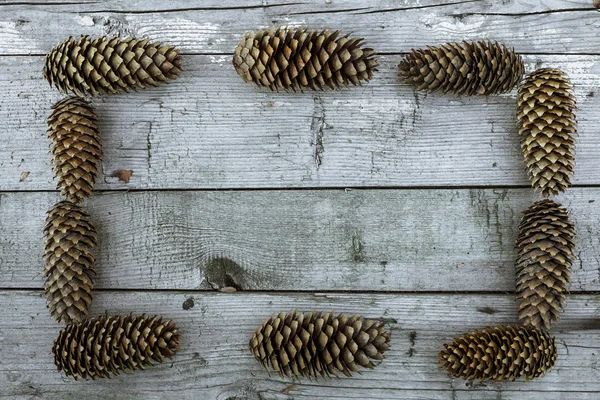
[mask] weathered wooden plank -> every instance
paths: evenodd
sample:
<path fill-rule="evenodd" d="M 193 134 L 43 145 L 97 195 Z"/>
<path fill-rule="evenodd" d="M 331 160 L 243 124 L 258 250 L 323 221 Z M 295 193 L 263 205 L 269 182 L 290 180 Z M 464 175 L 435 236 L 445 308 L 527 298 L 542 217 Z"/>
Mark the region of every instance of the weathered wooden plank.
<path fill-rule="evenodd" d="M 112 289 L 204 289 L 236 285 L 245 290 L 458 291 L 514 291 L 514 242 L 521 213 L 537 198 L 530 189 L 492 190 L 473 189 L 468 190 L 350 190 L 252 191 L 110 192 L 97 195 L 86 203 L 99 232 L 97 287 Z M 43 287 L 42 264 L 42 229 L 45 213 L 60 197 L 52 193 L 3 193 L 0 197 L 0 288 L 39 288 Z M 570 210 L 577 228 L 578 257 L 573 270 L 573 291 L 599 290 L 600 230 L 600 189 L 571 189 L 560 199 Z"/>
<path fill-rule="evenodd" d="M 515 322 L 514 300 L 511 295 L 420 295 L 298 294 L 282 295 L 260 294 L 228 294 L 121 292 L 102 292 L 97 295 L 92 307 L 92 314 L 117 313 L 156 313 L 175 320 L 182 332 L 181 349 L 174 361 L 133 374 L 127 374 L 108 380 L 76 382 L 55 372 L 50 351 L 52 341 L 61 327 L 47 314 L 41 293 L 37 291 L 0 291 L 0 344 L 3 353 L 0 362 L 0 395 L 11 397 L 61 399 L 75 397 L 145 399 L 163 398 L 250 399 L 353 399 L 372 398 L 394 399 L 419 398 L 452 399 L 526 398 L 530 399 L 597 398 L 600 390 L 598 362 L 600 326 L 597 319 L 600 302 L 599 295 L 572 295 L 559 326 L 554 330 L 560 355 L 556 367 L 542 379 L 530 382 L 488 383 L 471 385 L 461 380 L 449 379 L 437 364 L 437 354 L 444 343 L 465 332 L 489 325 Z M 272 313 L 295 308 L 302 310 L 333 310 L 385 319 L 391 332 L 392 348 L 387 358 L 375 369 L 348 379 L 313 382 L 294 382 L 267 374 L 248 352 L 247 343 L 253 331 Z"/>
<path fill-rule="evenodd" d="M 256 0 L 250 2 L 238 1 L 212 1 L 193 4 L 183 0 L 166 2 L 113 2 L 66 2 L 62 5 L 47 2 L 31 5 L 26 2 L 6 3 L 0 10 L 0 54 L 44 54 L 57 42 L 70 35 L 90 34 L 137 35 L 176 44 L 188 53 L 231 53 L 245 31 L 275 24 L 294 26 L 332 27 L 362 33 L 380 52 L 400 52 L 429 44 L 453 40 L 488 37 L 506 41 L 522 52 L 565 53 L 597 53 L 600 39 L 595 33 L 600 26 L 597 14 L 590 1 L 563 1 L 553 0 L 540 2 L 524 0 L 507 2 L 483 0 L 408 0 L 400 2 L 389 0 L 367 2 L 358 0 L 341 2 L 313 1 L 302 2 L 293 0 L 269 2 Z"/>
<path fill-rule="evenodd" d="M 404 0 L 400 2 L 396 0 L 378 0 L 367 4 L 359 0 L 330 1 L 322 2 L 307 0 L 288 0 L 274 1 L 252 0 L 243 1 L 237 0 L 205 0 L 200 4 L 190 6 L 189 2 L 182 0 L 176 0 L 165 3 L 160 0 L 147 0 L 142 3 L 129 1 L 111 0 L 81 0 L 66 2 L 62 0 L 35 0 L 24 2 L 16 0 L 5 0 L 1 6 L 17 8 L 22 5 L 34 10 L 40 9 L 55 10 L 60 8 L 68 12 L 97 12 L 101 11 L 121 13 L 184 13 L 197 10 L 199 11 L 259 9 L 275 8 L 287 6 L 292 6 L 306 12 L 313 8 L 313 13 L 337 13 L 354 8 L 360 8 L 364 12 L 402 12 L 412 8 L 433 8 L 456 7 L 466 3 L 473 3 L 468 8 L 472 11 L 500 12 L 514 14 L 521 14 L 529 12 L 563 12 L 575 9 L 589 9 L 593 7 L 579 0 L 546 0 L 542 1 L 522 0 L 513 0 L 509 2 L 501 3 L 477 0 L 473 1 L 457 0 Z"/>
<path fill-rule="evenodd" d="M 103 171 L 96 188 L 210 188 L 408 186 L 528 185 L 517 138 L 514 113 L 515 94 L 484 98 L 462 98 L 414 93 L 412 87 L 398 82 L 396 65 L 401 56 L 383 56 L 381 70 L 374 81 L 363 87 L 345 91 L 320 93 L 268 93 L 244 83 L 232 69 L 229 56 L 186 56 L 186 70 L 181 79 L 166 87 L 125 95 L 100 98 L 94 101 L 100 117 L 104 152 Z M 0 88 L 5 94 L 0 100 L 0 117 L 6 124 L 0 135 L 0 190 L 53 190 L 45 121 L 50 105 L 60 97 L 41 77 L 41 57 L 0 57 Z M 575 184 L 600 184 L 599 144 L 597 127 L 600 123 L 595 97 L 600 81 L 600 56 L 529 56 L 527 60 L 528 67 L 559 66 L 567 71 L 576 83 L 580 123 Z M 110 176 L 118 169 L 133 170 L 131 179 L 128 185 Z"/>

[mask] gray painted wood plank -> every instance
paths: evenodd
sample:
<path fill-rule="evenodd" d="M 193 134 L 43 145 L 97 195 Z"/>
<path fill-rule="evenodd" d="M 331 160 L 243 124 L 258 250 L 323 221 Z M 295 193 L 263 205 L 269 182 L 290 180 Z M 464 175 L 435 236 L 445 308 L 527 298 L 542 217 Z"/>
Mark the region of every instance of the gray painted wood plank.
<path fill-rule="evenodd" d="M 505 2 L 489 0 L 407 0 L 400 3 L 390 0 L 368 2 L 360 1 L 258 1 L 210 1 L 197 4 L 181 0 L 167 2 L 151 1 L 146 3 L 113 1 L 90 3 L 67 2 L 61 5 L 44 2 L 34 5 L 19 3 L 0 7 L 0 54 L 43 54 L 66 36 L 83 34 L 138 35 L 179 45 L 185 52 L 200 53 L 231 53 L 245 31 L 275 24 L 294 26 L 330 27 L 361 33 L 380 52 L 403 52 L 411 48 L 447 41 L 486 37 L 507 41 L 520 52 L 567 53 L 582 52 L 597 53 L 600 42 L 596 32 L 600 25 L 597 14 L 590 1 L 566 1 L 550 0 L 539 2 L 524 0 Z"/>
<path fill-rule="evenodd" d="M 415 8 L 457 7 L 463 4 L 474 11 L 500 12 L 518 14 L 529 12 L 560 12 L 565 9 L 588 9 L 593 7 L 581 0 L 545 0 L 541 1 L 517 0 L 501 3 L 485 0 L 466 1 L 462 0 L 403 0 L 401 4 L 394 0 L 379 0 L 366 4 L 360 0 L 329 1 L 297 0 L 266 1 L 262 0 L 205 0 L 200 4 L 191 4 L 185 0 L 173 0 L 167 3 L 160 0 L 147 0 L 141 3 L 128 0 L 78 0 L 67 2 L 63 0 L 31 0 L 26 2 L 28 7 L 34 10 L 40 9 L 55 10 L 60 8 L 68 12 L 100 11 L 124 13 L 156 13 L 160 12 L 173 13 L 184 13 L 197 10 L 201 11 L 224 10 L 234 11 L 248 9 L 263 9 L 293 6 L 303 11 L 313 9 L 315 13 L 339 13 L 352 8 L 364 8 L 356 11 L 381 12 L 403 12 Z M 23 6 L 22 2 L 15 0 L 5 0 L 2 4 L 6 8 Z"/>
<path fill-rule="evenodd" d="M 400 56 L 383 56 L 381 70 L 373 81 L 363 87 L 339 92 L 272 94 L 245 84 L 232 69 L 229 56 L 186 56 L 186 69 L 181 79 L 166 87 L 94 100 L 100 121 L 105 156 L 97 189 L 149 188 L 271 188 L 292 187 L 528 185 L 516 132 L 514 111 L 515 93 L 498 97 L 458 98 L 412 92 L 413 88 L 398 81 L 397 68 Z M 0 140 L 0 190 L 53 190 L 45 121 L 50 105 L 61 97 L 41 77 L 42 57 L 0 57 L 0 117 L 5 123 Z M 578 100 L 579 135 L 575 184 L 600 185 L 600 165 L 597 161 L 600 117 L 596 110 L 596 95 L 600 80 L 600 56 L 527 56 L 528 70 L 544 66 L 559 66 L 570 74 L 575 83 Z M 133 175 L 128 185 L 111 176 L 118 169 L 133 170 Z M 317 164 L 317 138 L 322 143 Z M 23 172 L 30 173 L 23 181 Z"/>
<path fill-rule="evenodd" d="M 600 327 L 597 318 L 600 302 L 599 295 L 571 295 L 561 322 L 554 329 L 559 355 L 556 367 L 542 379 L 529 382 L 488 383 L 471 385 L 464 381 L 450 378 L 437 366 L 437 354 L 444 343 L 465 332 L 491 325 L 515 322 L 514 300 L 511 295 L 456 295 L 312 294 L 229 294 L 122 292 L 107 291 L 97 294 L 91 314 L 138 313 L 160 314 L 177 322 L 182 334 L 181 349 L 173 361 L 132 374 L 127 374 L 108 380 L 76 382 L 55 372 L 50 351 L 52 342 L 61 327 L 46 313 L 44 300 L 40 291 L 0 291 L 0 344 L 2 351 L 0 362 L 0 394 L 12 398 L 108 398 L 147 399 L 169 398 L 244 399 L 361 399 L 365 398 L 404 399 L 430 398 L 439 399 L 495 399 L 499 398 L 556 399 L 596 399 L 600 388 L 598 361 Z M 267 374 L 248 352 L 247 343 L 253 331 L 274 312 L 295 309 L 355 313 L 386 320 L 391 333 L 392 348 L 387 358 L 375 369 L 348 379 L 313 382 L 294 382 Z M 285 394 L 280 392 L 292 384 L 296 384 Z"/>
<path fill-rule="evenodd" d="M 99 233 L 97 287 L 109 289 L 208 289 L 236 285 L 246 290 L 427 291 L 514 291 L 514 242 L 521 213 L 537 199 L 530 189 L 462 189 L 458 190 L 348 190 L 255 191 L 107 192 L 93 197 L 85 205 L 91 214 Z M 39 288 L 43 287 L 42 264 L 42 229 L 45 213 L 60 197 L 53 193 L 0 193 L 0 288 Z M 600 290 L 600 189 L 576 188 L 559 199 L 570 210 L 577 229 L 578 258 L 573 269 L 572 291 Z"/>

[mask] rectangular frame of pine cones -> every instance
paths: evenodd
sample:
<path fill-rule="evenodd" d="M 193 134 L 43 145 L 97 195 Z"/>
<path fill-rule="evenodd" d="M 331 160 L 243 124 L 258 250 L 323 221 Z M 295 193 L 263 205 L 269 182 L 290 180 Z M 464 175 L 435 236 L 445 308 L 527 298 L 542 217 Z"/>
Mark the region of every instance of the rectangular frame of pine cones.
<path fill-rule="evenodd" d="M 516 283 L 519 325 L 485 327 L 455 339 L 439 352 L 439 365 L 451 376 L 472 380 L 528 380 L 542 376 L 553 367 L 558 356 L 554 339 L 548 332 L 564 307 L 574 257 L 575 231 L 566 209 L 548 198 L 568 189 L 573 173 L 576 135 L 575 100 L 570 80 L 560 69 L 542 68 L 525 76 L 521 56 L 500 42 L 480 41 L 453 43 L 413 50 L 399 64 L 400 78 L 422 90 L 460 95 L 492 95 L 509 92 L 517 85 L 516 118 L 526 169 L 533 187 L 545 198 L 524 211 L 517 240 Z M 107 95 L 155 86 L 178 77 L 182 69 L 182 57 L 175 47 L 140 39 L 84 36 L 65 40 L 47 54 L 42 73 L 51 85 L 70 95 L 54 104 L 48 122 L 57 187 L 65 198 L 49 210 L 45 227 L 45 288 L 50 315 L 67 325 L 58 335 L 52 348 L 57 369 L 76 379 L 106 377 L 124 371 L 140 369 L 173 356 L 179 348 L 179 332 L 174 322 L 157 316 L 138 315 L 87 317 L 94 285 L 96 233 L 90 217 L 80 203 L 91 195 L 102 157 L 96 114 L 91 104 L 81 96 Z M 365 46 L 364 40 L 339 31 L 273 27 L 245 34 L 234 51 L 233 66 L 244 81 L 272 90 L 295 91 L 338 89 L 368 82 L 379 67 L 376 51 Z M 267 370 L 292 379 L 348 376 L 362 368 L 374 368 L 390 347 L 390 337 L 383 322 L 344 314 L 290 311 L 271 316 L 250 336 L 249 350 Z"/>

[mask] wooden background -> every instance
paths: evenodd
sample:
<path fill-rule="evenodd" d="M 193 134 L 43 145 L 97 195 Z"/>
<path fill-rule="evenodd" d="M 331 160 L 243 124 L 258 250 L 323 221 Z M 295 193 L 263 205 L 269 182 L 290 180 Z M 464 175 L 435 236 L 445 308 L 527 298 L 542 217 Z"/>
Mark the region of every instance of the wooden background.
<path fill-rule="evenodd" d="M 600 149 L 598 100 L 600 80 L 600 19 L 590 0 L 409 0 L 347 1 L 335 0 L 75 1 L 0 1 L 0 254 L 0 397 L 31 399 L 105 398 L 144 399 L 587 399 L 599 399 L 600 303 Z M 515 129 L 515 93 L 494 97 L 457 98 L 416 92 L 397 80 L 397 64 L 409 49 L 452 40 L 490 38 L 505 42 L 524 55 L 528 71 L 545 66 L 561 67 L 572 77 L 578 99 L 580 131 L 574 187 L 558 199 L 569 209 L 577 227 L 578 254 L 566 311 L 555 330 L 559 353 L 558 365 L 545 378 L 527 383 L 471 383 L 450 378 L 436 366 L 441 344 L 466 331 L 494 324 L 515 322 L 513 246 L 520 213 L 539 197 L 528 186 Z M 46 211 L 58 200 L 51 169 L 45 120 L 51 105 L 62 96 L 47 85 L 41 74 L 44 53 L 70 35 L 138 35 L 176 45 L 185 53 L 182 78 L 167 86 L 131 94 L 93 99 L 100 118 L 104 153 L 103 168 L 94 196 L 85 203 L 99 231 L 97 290 L 91 313 L 158 313 L 175 320 L 184 334 L 175 361 L 109 380 L 76 382 L 55 371 L 50 348 L 61 326 L 48 315 L 43 294 L 42 229 Z M 295 382 L 268 375 L 246 350 L 251 333 L 273 312 L 293 309 L 353 312 L 387 321 L 394 346 L 383 364 L 352 379 Z M 244 32 L 273 24 L 336 28 L 359 33 L 381 54 L 381 66 L 372 83 L 341 92 L 272 93 L 244 84 L 231 66 L 231 54 Z M 132 170 L 128 184 L 113 177 L 115 170 Z M 218 291 L 224 287 L 237 287 L 236 294 Z"/>

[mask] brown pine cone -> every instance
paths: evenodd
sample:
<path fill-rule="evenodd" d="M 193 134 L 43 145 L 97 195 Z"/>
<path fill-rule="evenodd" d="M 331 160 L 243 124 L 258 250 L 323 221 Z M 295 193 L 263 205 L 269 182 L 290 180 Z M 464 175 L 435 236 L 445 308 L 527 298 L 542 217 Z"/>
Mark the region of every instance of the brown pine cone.
<path fill-rule="evenodd" d="M 143 315 L 134 317 L 130 316 L 103 316 L 84 320 L 80 323 L 70 324 L 60 332 L 53 346 L 53 352 L 57 369 L 69 376 L 94 379 L 100 377 L 109 377 L 123 371 L 142 369 L 156 362 L 163 362 L 165 357 L 171 359 L 179 348 L 180 335 L 174 322 L 170 320 L 164 321 L 158 316 L 147 317 Z"/>
<path fill-rule="evenodd" d="M 160 83 L 177 78 L 182 69 L 182 63 L 179 51 L 172 46 L 166 46 L 159 43 L 130 37 L 125 39 L 101 37 L 93 39 L 88 36 L 83 36 L 78 39 L 71 37 L 51 50 L 46 57 L 43 70 L 43 74 L 50 84 L 56 86 L 60 91 L 92 95 L 113 94 L 150 86 L 156 86 Z"/>
<path fill-rule="evenodd" d="M 482 331 L 477 330 L 455 339 L 449 344 L 444 344 L 445 349 L 439 353 L 439 363 L 441 368 L 447 371 L 450 376 L 473 380 L 489 381 L 514 380 L 523 376 L 528 380 L 542 376 L 553 368 L 557 357 L 557 352 L 554 339 L 544 332 L 537 329 L 517 326 L 498 326 L 486 328 Z"/>
<path fill-rule="evenodd" d="M 100 162 L 102 155 L 96 116 L 90 104 L 82 98 L 74 96 L 69 96 L 59 101 L 52 106 L 53 111 L 48 120 L 48 134 L 52 142 L 52 150 L 55 174 L 58 178 L 57 187 L 66 198 L 75 204 L 90 196 L 100 167 Z"/>
<path fill-rule="evenodd" d="M 576 101 L 573 91 L 571 82 L 565 73 L 558 69 L 544 68 L 535 71 L 527 76 L 519 88 L 517 107 L 517 116 L 521 141 L 521 147 L 529 177 L 533 187 L 539 189 L 544 197 L 555 195 L 565 191 L 571 184 L 571 179 L 573 175 L 575 151 L 575 137 L 577 133 L 577 121 L 574 113 Z"/>
<path fill-rule="evenodd" d="M 389 350 L 389 335 L 382 322 L 373 321 L 355 316 L 349 317 L 343 313 L 335 316 L 333 312 L 327 314 L 311 312 L 307 314 L 294 312 L 271 316 L 255 333 L 249 343 L 251 353 L 268 371 L 269 367 L 281 376 L 314 378 L 336 376 L 338 371 L 347 376 L 359 371 L 359 367 L 374 368 L 373 360 L 383 360 L 385 351 Z"/>
<path fill-rule="evenodd" d="M 522 57 L 502 44 L 486 40 L 476 42 L 445 43 L 438 47 L 429 46 L 423 49 L 413 49 L 405 59 L 399 64 L 400 76 L 408 82 L 417 85 L 418 89 L 433 92 L 439 91 L 458 95 L 493 94 L 505 93 L 513 89 L 519 81 L 524 71 Z"/>
<path fill-rule="evenodd" d="M 60 201 L 48 213 L 44 230 L 45 234 L 44 273 L 46 280 L 45 288 L 47 300 L 47 305 L 52 316 L 58 320 L 68 323 L 81 321 L 88 316 L 88 309 L 91 303 L 95 272 L 93 251 L 96 245 L 96 232 L 90 220 L 89 215 L 83 208 L 68 201 Z"/>
<path fill-rule="evenodd" d="M 337 89 L 343 86 L 359 85 L 372 79 L 373 72 L 377 70 L 378 63 L 376 54 L 372 49 L 363 47 L 363 38 L 352 38 L 337 31 L 326 30 L 320 31 L 303 28 L 293 29 L 271 27 L 260 31 L 247 33 L 234 50 L 233 64 L 238 74 L 246 81 L 275 91 L 281 89 L 296 91 L 305 89 L 322 90 L 326 88 Z"/>
<path fill-rule="evenodd" d="M 518 254 L 516 261 L 516 295 L 519 302 L 519 317 L 525 326 L 550 329 L 552 323 L 557 321 L 564 306 L 565 298 L 571 278 L 571 267 L 575 258 L 574 253 L 575 245 L 574 241 L 575 231 L 573 224 L 569 220 L 567 210 L 558 204 L 550 200 L 542 200 L 534 204 L 526 210 L 519 226 L 519 233 L 516 243 Z"/>

